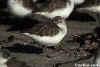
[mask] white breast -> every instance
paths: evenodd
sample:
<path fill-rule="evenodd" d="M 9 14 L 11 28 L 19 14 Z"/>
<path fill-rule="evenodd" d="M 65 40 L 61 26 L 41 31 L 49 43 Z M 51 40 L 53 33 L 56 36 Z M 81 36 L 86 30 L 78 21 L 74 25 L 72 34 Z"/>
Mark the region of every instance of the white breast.
<path fill-rule="evenodd" d="M 58 9 L 52 12 L 36 12 L 36 14 L 40 14 L 45 16 L 49 18 L 53 18 L 57 16 L 65 17 L 65 18 L 69 17 L 69 16 L 72 12 L 74 8 L 74 4 L 70 4 L 68 2 L 65 8 Z"/>
<path fill-rule="evenodd" d="M 18 16 L 22 17 L 32 12 L 32 10 L 24 7 L 21 1 L 19 3 L 18 0 L 8 0 L 8 8 L 10 9 L 11 13 L 12 13 Z"/>
<path fill-rule="evenodd" d="M 65 23 L 61 23 L 63 24 L 59 24 L 60 29 L 58 33 L 59 34 L 57 34 L 53 36 L 39 36 L 35 34 L 23 33 L 26 35 L 31 37 L 35 40 L 47 46 L 56 46 L 64 37 L 67 33 L 67 27 Z"/>
<path fill-rule="evenodd" d="M 7 67 L 6 62 L 9 60 L 4 58 L 3 58 L 0 54 L 0 67 Z"/>

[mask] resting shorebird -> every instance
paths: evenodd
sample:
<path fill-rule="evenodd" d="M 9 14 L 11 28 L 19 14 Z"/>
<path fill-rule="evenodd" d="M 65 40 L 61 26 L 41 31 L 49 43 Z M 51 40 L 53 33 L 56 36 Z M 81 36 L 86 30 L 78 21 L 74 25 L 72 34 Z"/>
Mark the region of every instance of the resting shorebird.
<path fill-rule="evenodd" d="M 12 13 L 18 16 L 22 17 L 27 15 L 31 15 L 32 12 L 36 14 L 40 14 L 50 18 L 53 18 L 57 16 L 61 16 L 66 18 L 67 17 L 71 14 L 74 8 L 74 5 L 80 4 L 84 2 L 84 0 L 8 0 L 8 7 L 11 13 Z"/>
<path fill-rule="evenodd" d="M 96 21 L 100 23 L 100 19 L 99 21 L 100 17 L 100 0 L 85 0 L 85 2 L 78 7 L 80 8 L 77 8 L 77 10 L 78 12 L 87 13 L 95 19 L 96 19 Z"/>
<path fill-rule="evenodd" d="M 40 6 L 40 10 L 36 12 L 34 12 L 32 13 L 43 15 L 49 18 L 53 18 L 57 16 L 66 17 L 68 17 L 73 10 L 74 9 L 74 5 L 68 0 L 47 0 L 49 1 L 48 4 L 43 4 L 46 6 Z M 38 3 L 37 2 L 37 4 L 38 4 Z M 42 8 L 42 9 L 41 10 L 41 8 Z"/>
<path fill-rule="evenodd" d="M 34 4 L 35 0 L 8 0 L 8 8 L 11 13 L 18 16 L 23 17 L 26 15 L 27 15 L 31 13 L 32 13 L 32 9 L 35 8 L 32 6 L 34 6 L 33 2 Z"/>
<path fill-rule="evenodd" d="M 65 36 L 67 33 L 67 28 L 66 23 L 64 18 L 58 17 L 54 17 L 56 18 L 52 19 L 52 22 L 45 23 L 41 23 L 41 22 L 38 24 L 34 26 L 33 27 L 33 28 L 29 30 L 29 29 L 24 31 L 23 34 L 28 36 L 35 40 L 37 42 L 43 45 L 48 47 L 57 46 L 57 44 L 61 42 L 61 41 Z"/>
<path fill-rule="evenodd" d="M 35 12 L 32 13 L 44 15 L 45 16 L 49 18 L 53 18 L 57 16 L 60 16 L 65 18 L 69 17 L 73 10 L 74 10 L 74 6 L 78 4 L 80 4 L 84 2 L 84 0 L 48 0 L 48 3 L 46 3 L 41 6 L 39 6 L 40 8 L 40 10 L 38 10 Z M 36 2 L 36 5 L 38 5 L 38 2 Z M 39 8 L 38 7 L 38 9 L 39 9 Z"/>

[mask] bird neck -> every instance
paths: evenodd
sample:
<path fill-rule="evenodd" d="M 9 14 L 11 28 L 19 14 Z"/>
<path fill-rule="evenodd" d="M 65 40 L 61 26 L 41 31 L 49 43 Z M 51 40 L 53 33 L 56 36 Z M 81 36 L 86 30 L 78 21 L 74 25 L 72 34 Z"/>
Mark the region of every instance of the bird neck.
<path fill-rule="evenodd" d="M 61 22 L 63 23 L 58 23 L 57 25 L 61 31 L 67 32 L 65 31 L 67 31 L 67 27 L 65 21 Z"/>

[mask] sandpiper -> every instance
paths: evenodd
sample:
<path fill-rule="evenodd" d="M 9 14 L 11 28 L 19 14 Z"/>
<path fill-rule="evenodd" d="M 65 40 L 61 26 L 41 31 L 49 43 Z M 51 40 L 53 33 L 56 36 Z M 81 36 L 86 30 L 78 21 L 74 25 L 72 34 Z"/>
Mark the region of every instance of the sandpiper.
<path fill-rule="evenodd" d="M 15 15 L 22 17 L 27 15 L 31 15 L 32 12 L 36 14 L 40 14 L 50 18 L 55 18 L 53 17 L 60 16 L 65 17 L 65 18 L 69 16 L 73 10 L 75 5 L 80 4 L 84 2 L 84 0 L 43 0 L 45 1 L 41 0 L 27 0 L 29 1 L 23 0 L 8 0 L 8 7 L 11 13 L 13 13 Z"/>
<path fill-rule="evenodd" d="M 43 8 L 38 11 L 33 13 L 37 14 L 40 14 L 45 16 L 49 18 L 53 18 L 57 16 L 66 17 L 68 17 L 73 10 L 74 8 L 74 4 L 73 4 L 68 0 L 49 0 L 48 4 L 45 4 L 45 6 L 40 6 L 40 8 Z"/>
<path fill-rule="evenodd" d="M 24 17 L 24 16 L 29 14 L 32 13 L 32 9 L 34 8 L 34 4 L 35 0 L 8 0 L 8 8 L 11 13 L 15 15 L 20 17 Z"/>
<path fill-rule="evenodd" d="M 78 12 L 82 12 L 85 13 L 83 12 L 87 13 L 95 19 L 96 19 L 96 21 L 100 23 L 99 17 L 100 19 L 100 0 L 90 0 L 92 1 L 88 0 L 84 0 L 86 1 L 78 7 L 77 10 Z"/>
<path fill-rule="evenodd" d="M 68 18 L 74 9 L 74 6 L 78 4 L 80 4 L 84 2 L 84 0 L 47 0 L 49 1 L 41 6 L 39 6 L 40 8 L 40 10 L 38 10 L 35 12 L 32 13 L 44 15 L 45 16 L 49 18 L 53 18 L 57 16 L 62 16 L 60 17 Z M 38 5 L 38 3 L 35 4 Z M 38 7 L 38 9 L 39 9 L 39 8 Z M 42 9 L 41 10 L 41 8 L 42 8 Z"/>
<path fill-rule="evenodd" d="M 35 40 L 37 42 L 43 45 L 48 47 L 57 46 L 57 44 L 61 42 L 61 41 L 65 36 L 67 33 L 67 28 L 66 23 L 64 18 L 60 17 L 57 16 L 56 18 L 55 16 L 54 20 L 53 18 L 51 22 L 45 23 L 41 23 L 41 22 L 38 24 L 33 26 L 33 28 L 29 30 L 29 29 L 24 31 L 23 34 L 28 36 Z"/>

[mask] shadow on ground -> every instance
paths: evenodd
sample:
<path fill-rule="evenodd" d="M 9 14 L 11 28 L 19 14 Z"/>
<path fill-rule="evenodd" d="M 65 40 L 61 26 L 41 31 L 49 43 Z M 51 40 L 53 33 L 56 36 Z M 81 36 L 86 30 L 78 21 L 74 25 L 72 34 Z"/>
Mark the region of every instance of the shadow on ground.
<path fill-rule="evenodd" d="M 40 48 L 32 46 L 28 45 L 30 46 L 26 45 L 18 44 L 14 44 L 13 46 L 9 47 L 4 47 L 4 49 L 7 49 L 12 52 L 17 53 L 33 53 L 38 54 L 42 53 L 42 48 Z"/>

